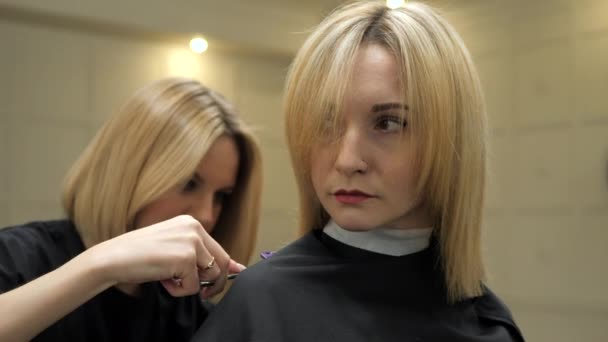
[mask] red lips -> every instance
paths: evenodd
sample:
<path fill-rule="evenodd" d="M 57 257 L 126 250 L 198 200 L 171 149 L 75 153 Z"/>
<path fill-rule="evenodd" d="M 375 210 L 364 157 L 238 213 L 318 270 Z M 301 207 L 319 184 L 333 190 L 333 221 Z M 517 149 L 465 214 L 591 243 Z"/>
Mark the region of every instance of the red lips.
<path fill-rule="evenodd" d="M 337 201 L 344 204 L 355 204 L 360 203 L 364 201 L 373 197 L 373 196 L 361 191 L 357 190 L 347 190 L 341 189 L 333 193 Z"/>

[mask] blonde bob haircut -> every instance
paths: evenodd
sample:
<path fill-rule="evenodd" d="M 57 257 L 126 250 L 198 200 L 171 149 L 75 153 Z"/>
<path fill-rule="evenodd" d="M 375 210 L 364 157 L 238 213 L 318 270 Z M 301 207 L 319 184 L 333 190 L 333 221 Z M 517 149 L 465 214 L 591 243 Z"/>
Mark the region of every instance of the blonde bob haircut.
<path fill-rule="evenodd" d="M 237 181 L 232 195 L 228 197 L 212 235 L 235 260 L 246 264 L 253 249 L 258 226 L 262 172 L 259 148 L 254 138 L 237 114 L 235 108 L 219 94 L 194 80 L 182 78 L 168 78 L 154 82 L 138 91 L 125 105 L 106 122 L 70 170 L 65 181 L 63 196 L 63 204 L 67 215 L 75 224 L 86 246 L 91 246 L 134 229 L 135 216 L 146 206 L 171 189 L 184 183 L 192 177 L 198 165 L 216 139 L 224 135 L 233 137 L 239 149 L 239 168 Z"/>
<path fill-rule="evenodd" d="M 481 254 L 480 236 L 486 164 L 486 128 L 485 109 L 479 80 L 470 56 L 463 42 L 452 26 L 427 5 L 410 2 L 402 8 L 390 9 L 380 2 L 356 2 L 338 9 L 331 14 L 313 31 L 297 54 L 288 74 L 284 107 L 287 139 L 300 197 L 300 230 L 302 234 L 313 229 L 321 229 L 330 217 L 322 207 L 313 189 L 310 176 L 311 162 L 311 151 L 327 122 L 328 113 L 337 116 L 341 111 L 345 89 L 352 74 L 356 53 L 362 46 L 373 44 L 381 46 L 393 55 L 396 61 L 403 94 L 403 101 L 408 107 L 408 127 L 417 145 L 418 192 L 434 221 L 434 236 L 438 240 L 440 261 L 445 278 L 448 299 L 452 302 L 481 294 L 484 271 Z"/>

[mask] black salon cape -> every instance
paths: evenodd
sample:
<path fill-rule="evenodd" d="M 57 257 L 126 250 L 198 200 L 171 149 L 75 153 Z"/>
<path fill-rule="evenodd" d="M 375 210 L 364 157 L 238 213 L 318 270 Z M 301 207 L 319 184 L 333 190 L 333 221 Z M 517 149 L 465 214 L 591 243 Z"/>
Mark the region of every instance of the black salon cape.
<path fill-rule="evenodd" d="M 434 341 L 473 342 L 524 341 L 522 336 L 505 305 L 489 289 L 484 296 L 463 301 L 453 305 L 447 305 L 441 273 L 438 269 L 433 247 L 417 253 L 401 257 L 395 257 L 378 254 L 345 245 L 318 231 L 309 234 L 288 246 L 270 258 L 251 267 L 239 275 L 232 288 L 193 337 L 194 342 L 220 341 L 225 342 L 273 342 L 277 341 L 296 342 L 342 341 L 347 342 Z"/>
<path fill-rule="evenodd" d="M 172 298 L 158 282 L 142 284 L 141 296 L 136 298 L 127 295 L 113 287 L 101 293 L 35 337 L 33 341 L 85 341 L 89 342 L 102 341 L 188 341 L 207 315 L 207 310 L 200 300 L 198 296 Z M 83 251 L 84 247 L 74 225 L 68 220 L 30 223 L 22 226 L 0 229 L 0 293 L 8 291 L 57 268 Z M 51 306 L 45 310 L 54 310 Z"/>

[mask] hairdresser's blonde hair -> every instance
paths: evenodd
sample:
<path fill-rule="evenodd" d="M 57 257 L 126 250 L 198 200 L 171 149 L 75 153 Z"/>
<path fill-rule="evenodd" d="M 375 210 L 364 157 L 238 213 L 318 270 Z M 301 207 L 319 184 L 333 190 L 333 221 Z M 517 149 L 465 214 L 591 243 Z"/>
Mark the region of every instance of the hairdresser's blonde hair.
<path fill-rule="evenodd" d="M 63 190 L 63 204 L 68 217 L 73 220 L 84 242 L 88 246 L 107 240 L 134 229 L 136 215 L 147 205 L 169 190 L 192 177 L 197 166 L 215 140 L 226 134 L 234 139 L 240 151 L 239 174 L 234 191 L 225 204 L 212 235 L 236 261 L 247 263 L 253 249 L 258 225 L 261 185 L 261 159 L 258 146 L 254 138 L 237 114 L 235 108 L 217 93 L 194 80 L 181 78 L 167 78 L 153 83 L 139 90 L 100 130 L 68 173 Z"/>
<path fill-rule="evenodd" d="M 317 140 L 327 113 L 340 113 L 346 87 L 352 74 L 355 56 L 358 50 L 366 44 L 375 44 L 383 47 L 394 56 L 399 69 L 399 77 L 403 91 L 403 102 L 409 106 L 408 127 L 418 145 L 418 192 L 433 216 L 449 300 L 454 301 L 481 294 L 484 271 L 481 254 L 480 237 L 486 163 L 486 128 L 485 109 L 479 80 L 470 56 L 463 42 L 452 26 L 428 6 L 412 2 L 399 9 L 389 9 L 385 4 L 377 2 L 361 2 L 347 5 L 335 11 L 314 30 L 298 53 L 289 71 L 284 108 L 286 119 L 286 133 L 300 198 L 300 233 L 322 228 L 329 218 L 314 192 L 311 182 L 311 150 Z"/>

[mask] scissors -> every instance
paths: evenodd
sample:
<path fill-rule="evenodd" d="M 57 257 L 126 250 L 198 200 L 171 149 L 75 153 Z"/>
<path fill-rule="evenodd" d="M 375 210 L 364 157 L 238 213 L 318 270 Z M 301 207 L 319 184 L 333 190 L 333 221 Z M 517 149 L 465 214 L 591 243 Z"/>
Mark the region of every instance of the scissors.
<path fill-rule="evenodd" d="M 261 259 L 267 259 L 272 256 L 275 253 L 271 251 L 265 251 L 260 254 Z M 201 281 L 200 284 L 201 287 L 209 287 L 214 285 L 216 281 Z M 229 280 L 233 279 L 237 277 L 238 273 L 233 273 L 228 275 L 227 279 Z"/>
<path fill-rule="evenodd" d="M 203 287 L 209 287 L 214 285 L 215 283 L 215 281 L 200 281 L 200 286 Z M 237 277 L 238 273 L 234 273 L 232 274 L 228 274 L 227 279 L 229 280 L 233 279 Z"/>

